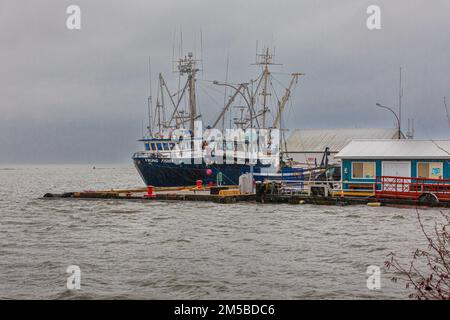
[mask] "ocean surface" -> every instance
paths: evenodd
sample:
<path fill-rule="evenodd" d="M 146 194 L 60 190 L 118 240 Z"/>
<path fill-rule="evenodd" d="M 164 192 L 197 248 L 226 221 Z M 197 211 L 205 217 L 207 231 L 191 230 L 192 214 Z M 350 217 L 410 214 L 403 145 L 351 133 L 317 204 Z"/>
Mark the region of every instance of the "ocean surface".
<path fill-rule="evenodd" d="M 417 222 L 415 209 L 386 207 L 247 204 L 224 204 L 181 202 L 157 202 L 109 200 L 41 199 L 44 193 L 134 187 L 142 187 L 143 183 L 133 166 L 91 166 L 59 165 L 55 166 L 0 166 L 0 299 L 257 299 L 367 299 L 407 299 L 409 292 L 402 283 L 393 283 L 383 265 L 389 253 L 394 251 L 406 264 L 417 247 L 426 248 L 426 243 Z M 366 270 L 369 265 L 376 265 L 381 267 L 381 290 L 372 291 L 366 287 Z M 68 290 L 66 269 L 69 265 L 78 265 L 81 271 L 81 290 Z M 439 215 L 439 209 L 421 209 L 426 223 L 431 224 Z"/>

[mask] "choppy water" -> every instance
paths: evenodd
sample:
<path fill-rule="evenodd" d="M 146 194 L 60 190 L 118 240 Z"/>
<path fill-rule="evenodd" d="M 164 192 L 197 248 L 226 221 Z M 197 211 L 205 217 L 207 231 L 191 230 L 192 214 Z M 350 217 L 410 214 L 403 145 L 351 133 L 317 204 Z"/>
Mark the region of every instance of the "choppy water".
<path fill-rule="evenodd" d="M 47 192 L 53 192 L 143 186 L 133 167 L 105 167 L 94 170 L 88 166 L 24 166 L 20 167 L 0 167 L 0 298 L 50 299 L 59 298 L 136 298 L 140 299 L 187 298 L 264 298 L 287 299 L 316 298 L 407 298 L 408 293 L 402 284 L 390 282 L 387 274 L 382 272 L 381 291 L 369 291 L 366 286 L 366 269 L 370 264 L 382 267 L 388 253 L 393 251 L 401 255 L 406 262 L 414 248 L 426 246 L 417 223 L 414 209 L 357 206 L 339 207 L 335 206 L 224 204 L 182 202 L 133 202 L 110 200 L 45 200 L 38 198 Z M 81 290 L 73 291 L 66 290 L 66 267 L 77 264 L 81 269 Z M 425 218 L 430 222 L 439 214 L 437 210 L 424 210 Z"/>

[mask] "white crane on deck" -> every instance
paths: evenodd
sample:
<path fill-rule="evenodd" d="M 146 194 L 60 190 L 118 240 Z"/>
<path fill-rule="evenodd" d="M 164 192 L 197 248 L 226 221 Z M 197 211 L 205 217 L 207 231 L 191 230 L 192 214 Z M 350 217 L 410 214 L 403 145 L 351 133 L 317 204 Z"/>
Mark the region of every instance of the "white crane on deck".
<path fill-rule="evenodd" d="M 290 82 L 283 96 L 281 101 L 278 101 L 278 109 L 272 125 L 273 128 L 276 128 L 281 129 L 281 117 L 285 108 L 286 104 L 290 97 L 292 88 L 298 81 L 299 76 L 303 75 L 303 73 L 291 73 L 292 77 Z"/>

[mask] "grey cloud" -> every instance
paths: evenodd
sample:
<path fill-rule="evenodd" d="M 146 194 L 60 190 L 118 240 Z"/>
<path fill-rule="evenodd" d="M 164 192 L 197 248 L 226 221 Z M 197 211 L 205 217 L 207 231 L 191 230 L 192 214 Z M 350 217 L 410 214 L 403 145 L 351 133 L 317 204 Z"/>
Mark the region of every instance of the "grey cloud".
<path fill-rule="evenodd" d="M 407 118 L 415 118 L 417 138 L 447 138 L 449 133 L 442 101 L 444 95 L 450 96 L 450 43 L 448 39 L 450 3 L 444 0 L 428 1 L 421 0 L 377 1 L 286 1 L 166 1 L 39 1 L 32 6 L 26 1 L 3 0 L 0 5 L 0 163 L 101 162 L 127 162 L 136 148 L 146 116 L 146 101 L 148 93 L 147 58 L 151 55 L 154 85 L 158 71 L 164 72 L 172 87 L 176 88 L 176 80 L 171 70 L 173 32 L 182 26 L 184 50 L 194 50 L 194 36 L 197 40 L 196 50 L 199 54 L 199 29 L 203 30 L 204 50 L 204 71 L 202 77 L 207 80 L 224 79 L 227 51 L 230 56 L 230 81 L 245 81 L 257 74 L 253 65 L 256 42 L 276 46 L 277 58 L 283 65 L 273 70 L 282 72 L 299 71 L 306 74 L 301 80 L 285 120 L 288 127 L 384 127 L 393 125 L 392 115 L 374 107 L 377 101 L 397 108 L 398 92 L 398 68 L 402 65 L 404 72 L 404 126 Z M 66 7 L 74 2 L 82 8 L 82 31 L 70 31 L 65 28 Z M 366 7 L 375 3 L 382 8 L 382 31 L 370 31 L 365 27 Z M 199 89 L 200 106 L 205 119 L 211 119 L 220 110 L 216 103 Z M 223 101 L 223 96 L 212 92 L 215 101 Z"/>

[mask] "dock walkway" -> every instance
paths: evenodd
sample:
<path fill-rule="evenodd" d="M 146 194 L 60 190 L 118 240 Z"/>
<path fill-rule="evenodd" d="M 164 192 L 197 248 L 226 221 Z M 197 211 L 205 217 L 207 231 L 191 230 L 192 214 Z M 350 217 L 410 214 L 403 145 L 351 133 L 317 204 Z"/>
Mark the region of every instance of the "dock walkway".
<path fill-rule="evenodd" d="M 382 199 L 371 196 L 339 196 L 335 195 L 327 196 L 317 196 L 301 194 L 232 194 L 212 194 L 208 188 L 203 189 L 172 189 L 163 191 L 159 189 L 150 195 L 146 194 L 143 189 L 96 191 L 69 192 L 56 194 L 52 193 L 48 193 L 43 196 L 44 199 L 114 199 L 128 201 L 197 201 L 202 202 L 207 201 L 217 203 L 235 203 L 240 202 L 255 203 L 269 203 L 274 204 L 278 203 L 299 204 L 328 205 L 336 205 L 340 206 L 353 205 L 362 205 L 381 206 L 385 205 L 396 206 L 407 206 L 450 207 L 450 202 L 426 203 L 420 203 L 414 200 L 398 199 Z"/>

